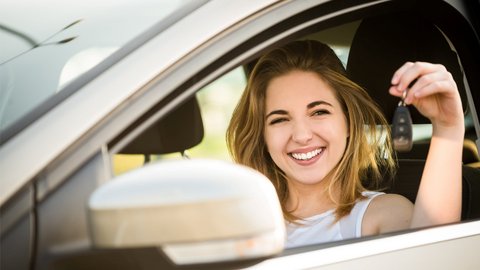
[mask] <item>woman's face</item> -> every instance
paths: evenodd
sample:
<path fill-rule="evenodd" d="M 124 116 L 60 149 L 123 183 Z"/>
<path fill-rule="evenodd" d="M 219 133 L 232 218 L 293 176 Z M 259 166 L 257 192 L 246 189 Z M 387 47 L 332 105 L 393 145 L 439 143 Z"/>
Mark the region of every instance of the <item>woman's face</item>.
<path fill-rule="evenodd" d="M 268 150 L 274 162 L 286 175 L 290 184 L 319 184 L 339 162 L 345 150 L 348 136 L 348 131 L 346 119 L 339 102 L 337 100 L 331 87 L 315 73 L 302 71 L 293 71 L 275 78 L 269 84 L 266 91 L 265 139 Z"/>

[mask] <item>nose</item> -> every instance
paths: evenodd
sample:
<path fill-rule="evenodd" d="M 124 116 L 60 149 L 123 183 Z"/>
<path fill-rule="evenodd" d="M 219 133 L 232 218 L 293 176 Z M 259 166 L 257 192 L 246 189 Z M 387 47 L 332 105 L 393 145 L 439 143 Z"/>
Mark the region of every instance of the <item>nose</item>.
<path fill-rule="evenodd" d="M 292 140 L 300 144 L 307 144 L 313 137 L 313 133 L 310 127 L 307 122 L 302 121 L 298 121 L 300 122 L 296 122 L 293 126 L 292 136 Z"/>

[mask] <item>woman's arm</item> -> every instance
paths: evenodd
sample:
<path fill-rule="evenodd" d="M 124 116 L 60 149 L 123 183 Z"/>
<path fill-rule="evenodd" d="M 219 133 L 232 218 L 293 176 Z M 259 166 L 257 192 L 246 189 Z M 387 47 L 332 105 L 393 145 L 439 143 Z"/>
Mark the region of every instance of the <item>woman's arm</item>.
<path fill-rule="evenodd" d="M 464 134 L 464 119 L 461 101 L 455 82 L 444 66 L 421 62 L 412 63 L 408 62 L 396 71 L 392 79 L 392 86 L 389 91 L 393 95 L 400 97 L 411 82 L 418 79 L 408 91 L 405 102 L 413 105 L 425 116 L 431 120 L 433 129 L 430 147 L 412 215 L 411 227 L 418 227 L 459 221 L 461 213 L 461 195 L 462 153 Z"/>

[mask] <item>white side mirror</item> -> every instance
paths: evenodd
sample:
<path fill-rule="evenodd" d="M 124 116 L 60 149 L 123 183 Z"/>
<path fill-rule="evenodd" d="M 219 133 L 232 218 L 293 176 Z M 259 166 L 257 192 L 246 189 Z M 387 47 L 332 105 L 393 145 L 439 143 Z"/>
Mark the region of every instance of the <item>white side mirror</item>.
<path fill-rule="evenodd" d="M 265 176 L 249 168 L 221 161 L 207 160 L 177 160 L 175 161 L 161 161 L 122 175 L 98 188 L 90 197 L 88 208 L 91 234 L 94 246 L 102 248 L 124 248 L 156 246 L 162 249 L 173 262 L 180 265 L 187 264 L 206 263 L 255 258 L 273 255 L 283 251 L 285 238 L 285 226 L 281 209 L 274 187 Z"/>

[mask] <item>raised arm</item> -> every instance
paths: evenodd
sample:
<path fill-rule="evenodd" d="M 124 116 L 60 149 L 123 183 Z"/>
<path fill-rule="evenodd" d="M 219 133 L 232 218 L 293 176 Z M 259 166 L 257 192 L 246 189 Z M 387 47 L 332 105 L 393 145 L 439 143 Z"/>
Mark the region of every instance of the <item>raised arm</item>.
<path fill-rule="evenodd" d="M 413 105 L 425 116 L 431 120 L 433 129 L 429 152 L 427 158 L 413 212 L 411 223 L 411 227 L 419 227 L 452 222 L 459 221 L 461 214 L 461 197 L 462 151 L 464 135 L 464 119 L 461 101 L 456 84 L 451 75 L 444 66 L 422 62 L 407 62 L 395 72 L 391 82 L 392 86 L 389 90 L 390 94 L 400 97 L 414 79 L 418 79 L 408 91 L 405 102 Z"/>

